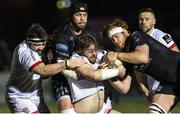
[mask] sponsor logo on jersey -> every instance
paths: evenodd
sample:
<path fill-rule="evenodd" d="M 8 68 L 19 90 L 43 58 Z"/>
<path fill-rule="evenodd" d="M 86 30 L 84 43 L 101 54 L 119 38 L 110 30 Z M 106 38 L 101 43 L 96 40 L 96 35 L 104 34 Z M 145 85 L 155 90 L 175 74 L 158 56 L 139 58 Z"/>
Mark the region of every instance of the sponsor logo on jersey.
<path fill-rule="evenodd" d="M 165 41 L 168 45 L 172 40 L 172 38 L 168 35 L 166 35 L 162 37 L 164 39 L 162 40 L 166 40 Z"/>
<path fill-rule="evenodd" d="M 63 52 L 68 52 L 68 46 L 67 45 L 58 43 L 57 45 L 56 43 L 56 51 Z"/>

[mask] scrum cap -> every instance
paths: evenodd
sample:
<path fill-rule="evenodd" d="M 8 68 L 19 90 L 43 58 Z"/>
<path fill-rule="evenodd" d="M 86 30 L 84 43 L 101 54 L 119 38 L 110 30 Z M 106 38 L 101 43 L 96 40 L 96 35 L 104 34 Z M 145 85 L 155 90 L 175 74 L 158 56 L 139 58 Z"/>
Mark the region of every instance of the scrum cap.
<path fill-rule="evenodd" d="M 71 11 L 72 9 L 72 14 L 76 13 L 77 12 L 88 12 L 88 10 L 87 3 L 80 2 L 76 2 L 78 3 L 72 4 Z"/>

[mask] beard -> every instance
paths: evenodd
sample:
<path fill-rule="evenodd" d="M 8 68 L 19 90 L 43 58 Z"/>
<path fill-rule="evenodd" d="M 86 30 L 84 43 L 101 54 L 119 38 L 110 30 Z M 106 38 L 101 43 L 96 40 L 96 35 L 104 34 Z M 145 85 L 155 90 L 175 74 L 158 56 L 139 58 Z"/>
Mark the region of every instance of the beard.
<path fill-rule="evenodd" d="M 142 26 L 141 28 L 142 32 L 146 33 L 152 29 L 153 28 L 145 27 L 147 26 Z"/>
<path fill-rule="evenodd" d="M 36 51 L 40 56 L 42 54 L 42 50 L 38 49 L 40 50 L 36 50 Z"/>
<path fill-rule="evenodd" d="M 96 63 L 96 57 L 90 57 L 89 60 L 92 64 Z"/>
<path fill-rule="evenodd" d="M 76 27 L 80 29 L 84 29 L 86 27 L 86 23 L 85 22 L 81 22 L 79 23 L 78 24 L 77 22 Z"/>

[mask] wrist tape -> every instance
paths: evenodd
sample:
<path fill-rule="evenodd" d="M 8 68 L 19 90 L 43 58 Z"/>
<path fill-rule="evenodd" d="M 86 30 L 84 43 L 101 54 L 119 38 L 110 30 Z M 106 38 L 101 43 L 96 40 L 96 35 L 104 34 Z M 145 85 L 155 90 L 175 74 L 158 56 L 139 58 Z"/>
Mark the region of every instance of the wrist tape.
<path fill-rule="evenodd" d="M 104 80 L 112 78 L 119 75 L 119 70 L 117 69 L 101 69 L 102 73 L 102 80 Z"/>
<path fill-rule="evenodd" d="M 65 77 L 73 78 L 71 79 L 78 80 L 78 76 L 76 72 L 73 70 L 68 70 L 66 69 L 61 72 Z"/>

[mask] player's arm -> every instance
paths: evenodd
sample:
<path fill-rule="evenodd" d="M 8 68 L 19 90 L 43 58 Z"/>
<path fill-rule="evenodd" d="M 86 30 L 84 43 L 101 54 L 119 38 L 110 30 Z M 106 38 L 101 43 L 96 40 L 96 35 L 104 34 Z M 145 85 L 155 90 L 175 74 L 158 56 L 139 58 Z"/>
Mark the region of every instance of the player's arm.
<path fill-rule="evenodd" d="M 119 60 L 134 64 L 147 64 L 149 61 L 149 48 L 147 44 L 143 44 L 138 46 L 137 46 L 133 52 L 108 52 L 105 58 L 107 60 L 105 60 L 106 62 L 115 61 L 116 59 L 120 59 Z"/>
<path fill-rule="evenodd" d="M 136 75 L 135 75 L 138 83 L 142 92 L 143 92 L 146 97 L 148 97 L 150 95 L 150 91 L 148 89 L 145 85 L 146 85 L 145 81 L 144 77 L 145 78 L 143 73 L 136 71 Z"/>
<path fill-rule="evenodd" d="M 133 52 L 126 53 L 125 51 L 125 53 L 123 52 L 117 53 L 117 58 L 123 61 L 134 64 L 147 64 L 149 61 L 149 48 L 147 44 L 145 44 L 137 46 Z"/>
<path fill-rule="evenodd" d="M 124 67 L 123 66 L 117 67 L 119 68 L 107 69 L 94 69 L 91 65 L 87 64 L 83 64 L 85 65 L 82 65 L 76 69 L 76 72 L 83 77 L 89 80 L 96 81 L 100 81 L 112 78 L 117 76 L 122 77 L 124 76 L 126 71 Z"/>
<path fill-rule="evenodd" d="M 32 71 L 43 76 L 55 75 L 56 74 L 60 72 L 66 68 L 74 68 L 78 67 L 83 64 L 85 64 L 83 61 L 79 60 L 65 60 L 57 63 L 45 65 L 43 62 L 37 65 L 33 65 L 35 66 L 31 68 Z"/>
<path fill-rule="evenodd" d="M 126 77 L 120 80 L 118 79 L 111 79 L 109 80 L 111 85 L 119 92 L 123 94 L 126 94 L 129 90 L 131 86 L 131 80 L 132 80 L 131 76 L 127 75 Z"/>

